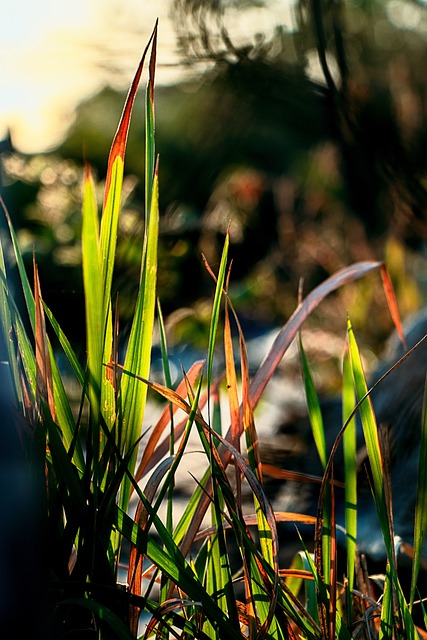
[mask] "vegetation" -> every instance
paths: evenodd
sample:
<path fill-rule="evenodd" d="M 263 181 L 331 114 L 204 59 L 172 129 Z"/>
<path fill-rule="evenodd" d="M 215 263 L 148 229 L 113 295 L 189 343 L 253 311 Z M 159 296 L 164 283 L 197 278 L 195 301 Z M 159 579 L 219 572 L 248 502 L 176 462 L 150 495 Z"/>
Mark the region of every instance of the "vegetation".
<path fill-rule="evenodd" d="M 26 635 L 45 638 L 94 637 L 104 638 L 165 637 L 196 638 L 350 638 L 355 631 L 364 637 L 417 637 L 412 615 L 426 516 L 423 485 L 426 442 L 422 448 L 411 593 L 405 596 L 400 585 L 393 546 L 392 523 L 383 457 L 354 332 L 348 321 L 348 351 L 345 357 L 343 394 L 346 418 L 335 444 L 344 437 L 346 454 L 347 577 L 345 584 L 339 583 L 334 501 L 333 451 L 326 451 L 323 427 L 308 363 L 300 347 L 314 438 L 324 467 L 317 519 L 302 513 L 274 513 L 263 488 L 263 473 L 253 413 L 270 379 L 307 317 L 329 293 L 370 273 L 380 271 L 389 308 L 399 330 L 400 324 L 388 272 L 381 262 L 360 262 L 336 272 L 302 300 L 282 329 L 255 375 L 250 379 L 244 336 L 228 293 L 232 271 L 228 263 L 229 232 L 225 236 L 218 273 L 205 266 L 215 284 L 206 361 L 193 363 L 176 389 L 171 389 L 167 345 L 160 305 L 157 313 L 163 356 L 165 385 L 150 381 L 150 357 L 155 316 L 159 226 L 158 171 L 154 134 L 154 87 L 157 32 L 155 28 L 138 68 L 110 151 L 102 213 L 99 220 L 95 188 L 89 167 L 84 176 L 82 215 L 82 265 L 85 297 L 86 359 L 84 366 L 42 297 L 36 257 L 34 261 L 34 287 L 30 285 L 9 213 L 3 209 L 9 232 L 0 245 L 0 300 L 2 337 L 7 356 L 5 398 L 9 418 L 4 424 L 20 437 L 20 459 L 32 497 L 37 496 L 35 525 L 19 514 L 17 528 L 33 527 L 32 548 L 39 561 L 24 577 L 30 591 L 24 594 L 16 584 L 16 602 L 9 612 L 9 635 L 20 627 Z M 145 115 L 145 215 L 138 290 L 125 355 L 118 352 L 120 321 L 112 290 L 126 148 L 133 104 L 147 54 L 151 51 Z M 355 578 L 356 513 L 354 415 L 359 407 L 372 474 L 373 496 L 388 558 L 383 593 L 377 601 Z M 206 471 L 179 520 L 174 517 L 174 480 L 192 431 L 197 431 L 206 459 Z M 314 555 L 305 550 L 306 539 L 291 566 L 279 565 L 278 521 L 313 525 Z M 74 412 L 47 332 L 52 330 L 70 364 L 82 401 Z M 160 395 L 167 403 L 159 420 L 141 445 L 147 388 Z M 217 344 L 222 310 L 226 389 L 213 373 L 214 350 Z M 224 430 L 218 408 L 220 395 L 227 396 L 229 428 Z M 248 514 L 241 495 L 245 485 L 249 488 L 254 506 Z M 238 368 L 235 363 L 232 324 L 238 330 Z M 126 585 L 118 578 L 123 566 L 127 574 Z M 160 517 L 161 505 L 166 505 L 165 518 Z M 136 502 L 136 511 L 130 510 L 132 496 Z M 247 444 L 241 452 L 241 435 Z"/>
<path fill-rule="evenodd" d="M 199 345 L 205 343 L 209 324 L 207 310 L 211 284 L 199 258 L 202 251 L 212 265 L 219 261 L 228 218 L 232 219 L 229 254 L 234 264 L 230 285 L 234 303 L 242 319 L 281 326 L 294 310 L 300 277 L 307 292 L 344 265 L 367 259 L 386 260 L 404 317 L 425 303 L 423 275 L 426 268 L 422 245 L 425 240 L 425 109 L 427 78 L 424 64 L 426 7 L 415 0 L 353 1 L 322 2 L 322 16 L 312 14 L 318 2 L 288 3 L 274 15 L 273 22 L 285 22 L 287 4 L 294 7 L 292 27 L 267 30 L 262 40 L 255 34 L 259 21 L 238 38 L 228 18 L 251 11 L 250 5 L 269 5 L 275 2 L 175 0 L 177 34 L 188 65 L 193 59 L 206 73 L 179 86 L 156 87 L 157 147 L 161 160 L 159 168 L 161 225 L 159 236 L 158 290 L 166 321 L 178 306 L 192 309 L 176 326 L 177 343 L 183 333 L 200 336 Z M 13 216 L 25 264 L 31 269 L 33 245 L 38 246 L 38 265 L 46 301 L 57 317 L 73 343 L 83 344 L 84 326 L 70 320 L 77 305 L 83 307 L 80 242 L 80 188 L 83 156 L 89 159 L 101 191 L 106 169 L 106 158 L 125 96 L 108 89 L 77 107 L 75 121 L 60 149 L 31 159 L 17 154 L 4 158 L 4 199 Z M 144 186 L 141 177 L 144 104 L 137 101 L 128 144 L 123 209 L 118 231 L 120 240 L 116 260 L 114 291 L 120 290 L 119 304 L 123 330 L 132 317 L 132 305 L 139 276 L 139 257 L 131 236 L 142 232 Z M 345 312 L 349 312 L 363 347 L 380 348 L 391 328 L 388 312 L 370 279 L 329 296 L 315 322 L 332 335 L 345 330 Z M 321 70 L 312 73 L 323 48 L 334 82 L 326 82 Z"/>

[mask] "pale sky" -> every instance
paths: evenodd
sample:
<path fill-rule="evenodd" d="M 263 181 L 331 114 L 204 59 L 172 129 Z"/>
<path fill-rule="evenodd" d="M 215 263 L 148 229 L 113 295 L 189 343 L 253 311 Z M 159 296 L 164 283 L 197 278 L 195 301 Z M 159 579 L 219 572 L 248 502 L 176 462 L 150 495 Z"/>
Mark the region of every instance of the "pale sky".
<path fill-rule="evenodd" d="M 0 7 L 0 130 L 1 137 L 9 126 L 15 146 L 25 152 L 33 152 L 53 145 L 59 141 L 71 120 L 73 107 L 76 102 L 97 91 L 106 83 L 127 88 L 158 15 L 160 19 L 157 78 L 159 82 L 169 82 L 178 72 L 165 65 L 176 62 L 174 55 L 175 37 L 168 15 L 169 1 L 125 0 L 73 0 L 69 2 L 54 0 L 2 0 Z"/>
<path fill-rule="evenodd" d="M 94 93 L 107 83 L 124 88 L 128 86 L 157 17 L 159 21 L 157 83 L 170 83 L 184 74 L 184 68 L 175 66 L 178 62 L 175 52 L 175 35 L 169 16 L 170 0 L 74 0 L 70 2 L 57 0 L 0 0 L 0 139 L 11 127 L 13 143 L 22 152 L 41 151 L 58 143 L 72 120 L 73 108 L 77 102 Z M 249 22 L 252 30 L 270 30 L 274 24 L 289 21 L 289 13 L 294 0 L 269 0 L 270 11 L 259 11 L 231 16 L 231 27 L 246 37 Z"/>

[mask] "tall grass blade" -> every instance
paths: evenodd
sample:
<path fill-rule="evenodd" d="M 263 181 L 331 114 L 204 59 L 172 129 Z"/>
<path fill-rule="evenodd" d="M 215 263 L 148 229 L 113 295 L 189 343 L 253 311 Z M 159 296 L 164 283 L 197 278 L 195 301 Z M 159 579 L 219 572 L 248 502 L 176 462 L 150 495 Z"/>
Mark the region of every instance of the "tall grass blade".
<path fill-rule="evenodd" d="M 14 255 L 18 269 L 21 284 L 29 319 L 34 332 L 35 324 L 35 306 L 33 294 L 26 271 L 19 246 L 17 237 L 8 212 L 0 195 L 0 203 L 7 222 L 11 241 L 13 247 Z"/>
<path fill-rule="evenodd" d="M 356 444 L 356 421 L 354 416 L 348 424 L 344 433 L 343 438 L 344 471 L 345 477 L 345 517 L 347 562 L 347 578 L 346 595 L 347 617 L 349 623 L 352 619 L 352 593 L 354 585 L 357 531 L 357 467 Z M 343 389 L 342 393 L 343 403 L 343 425 L 348 420 L 354 409 L 355 403 L 354 388 L 348 351 L 346 348 L 343 363 Z"/>
<path fill-rule="evenodd" d="M 215 344 L 219 319 L 220 308 L 226 274 L 226 270 L 229 244 L 229 232 L 227 232 L 224 243 L 217 280 L 210 325 L 208 348 L 207 371 L 207 385 L 209 390 L 212 380 L 212 372 Z"/>
<path fill-rule="evenodd" d="M 6 331 L 6 323 L 9 323 L 9 329 L 3 334 L 16 339 L 5 341 L 9 350 L 9 366 L 13 374 L 14 386 L 19 398 L 19 402 L 25 415 L 27 411 L 22 395 L 23 384 L 17 361 L 18 354 L 13 350 L 17 347 L 19 358 L 26 373 L 28 384 L 27 392 L 32 394 L 33 409 L 35 404 L 36 382 L 36 364 L 33 348 L 26 333 L 22 319 L 14 301 L 7 295 L 9 310 L 3 308 L 0 313 L 4 331 Z M 61 429 L 66 446 L 69 447 L 74 437 L 74 421 L 70 406 L 49 340 L 46 336 L 46 343 L 49 355 L 50 361 L 46 366 L 51 369 L 50 377 L 51 381 L 50 385 L 51 403 L 54 407 L 57 421 Z M 16 235 L 8 213 L 2 201 L 0 201 L 7 221 L 15 259 L 17 266 L 29 320 L 34 333 L 36 335 L 36 304 L 26 272 Z M 81 470 L 83 462 L 83 456 L 79 442 L 76 449 L 76 463 Z M 51 314 L 46 312 L 45 306 L 40 296 L 40 301 L 44 308 L 38 311 L 40 319 L 46 313 L 53 324 L 54 320 Z M 6 278 L 7 275 L 4 269 L 3 250 L 0 245 L 0 268 Z M 3 278 L 1 283 L 6 285 L 6 289 L 10 292 L 10 285 Z"/>
<path fill-rule="evenodd" d="M 367 387 L 359 352 L 350 321 L 348 321 L 348 334 L 350 358 L 356 392 L 359 402 L 363 399 L 360 406 L 360 413 L 365 441 L 371 469 L 374 498 L 389 565 L 390 581 L 399 604 L 399 610 L 405 625 L 405 630 L 408 638 L 415 638 L 416 634 L 414 624 L 399 581 L 395 565 L 395 557 L 393 543 L 391 536 L 390 517 L 386 497 L 384 482 L 383 463 L 376 421 L 370 398 L 367 394 Z"/>
<path fill-rule="evenodd" d="M 53 393 L 52 371 L 46 329 L 44 311 L 41 298 L 40 284 L 36 264 L 34 259 L 33 263 L 34 273 L 34 293 L 36 317 L 35 334 L 36 375 L 36 397 L 40 414 L 43 415 L 45 408 L 49 410 L 54 422 L 56 415 Z"/>
<path fill-rule="evenodd" d="M 17 311 L 13 302 L 10 296 L 10 287 L 6 270 L 2 245 L 0 242 L 0 318 L 3 341 L 6 348 L 7 363 L 4 363 L 7 367 L 15 398 L 16 407 L 20 409 L 25 416 L 25 406 L 23 392 L 20 382 L 20 374 L 17 357 L 16 348 L 16 338 L 14 326 Z"/>
<path fill-rule="evenodd" d="M 189 599 L 201 603 L 205 615 L 212 623 L 217 625 L 221 637 L 225 640 L 241 640 L 241 634 L 230 622 L 211 596 L 196 577 L 192 568 L 185 559 L 163 525 L 147 503 L 145 504 L 157 529 L 165 548 L 161 547 L 152 537 L 146 538 L 138 527 L 126 513 L 117 508 L 115 521 L 118 529 L 124 536 L 138 548 L 143 549 L 148 559 L 169 579 L 175 584 L 179 585 L 182 592 L 186 594 Z M 146 502 L 141 492 L 140 497 Z"/>
<path fill-rule="evenodd" d="M 418 480 L 417 494 L 415 508 L 414 543 L 414 556 L 412 566 L 410 605 L 411 612 L 414 602 L 419 571 L 421 563 L 422 553 L 427 527 L 427 383 L 425 386 L 421 430 L 420 455 L 419 459 Z"/>
<path fill-rule="evenodd" d="M 85 379 L 85 374 L 82 368 L 74 350 L 72 349 L 71 344 L 50 310 L 43 301 L 44 311 L 50 323 L 69 362 L 72 368 L 76 378 L 81 388 L 84 389 Z"/>
<path fill-rule="evenodd" d="M 144 449 L 142 457 L 135 474 L 135 479 L 137 482 L 151 469 L 158 463 L 163 456 L 167 454 L 169 447 L 169 441 L 165 439 L 162 443 L 158 444 L 161 437 L 170 422 L 170 409 L 168 405 L 163 411 L 156 425 L 155 425 Z M 204 365 L 204 361 L 198 361 L 192 365 L 186 377 L 191 384 L 193 385 L 202 370 Z M 174 428 L 174 439 L 180 438 L 185 428 L 186 419 Z M 181 396 L 185 393 L 186 387 L 186 380 L 182 380 L 176 389 L 177 396 Z M 178 409 L 178 405 L 170 401 L 174 414 Z M 166 385 L 167 389 L 170 386 Z M 179 428 L 182 424 L 182 429 Z"/>
<path fill-rule="evenodd" d="M 149 374 L 156 298 L 158 228 L 159 224 L 158 184 L 158 165 L 154 166 L 155 158 L 154 113 L 154 80 L 157 28 L 157 22 L 152 35 L 152 43 L 149 84 L 146 99 L 146 182 L 145 186 L 146 194 L 145 230 L 139 289 L 124 367 L 138 376 L 147 378 Z M 140 435 L 145 408 L 147 387 L 139 383 L 135 377 L 123 376 L 120 392 L 121 432 L 121 448 L 125 452 L 131 448 Z M 131 483 L 126 478 L 121 488 L 120 499 L 120 506 L 126 510 L 131 491 Z M 134 472 L 138 451 L 136 447 L 130 461 L 130 473 Z"/>
<path fill-rule="evenodd" d="M 381 616 L 379 636 L 379 640 L 385 640 L 393 637 L 394 618 L 393 611 L 393 591 L 390 573 L 390 568 L 387 564 L 384 583 L 384 588 L 381 611 Z"/>
<path fill-rule="evenodd" d="M 375 500 L 381 527 L 387 552 L 390 562 L 392 562 L 393 553 L 392 548 L 392 541 L 390 536 L 388 512 L 386 504 L 384 482 L 383 463 L 378 433 L 378 429 L 370 397 L 367 394 L 368 390 L 359 352 L 350 320 L 348 320 L 348 331 L 349 351 L 353 377 L 358 400 L 364 399 L 360 407 L 360 413 L 363 431 L 372 474 L 372 478 Z"/>
<path fill-rule="evenodd" d="M 357 263 L 349 267 L 339 270 L 311 292 L 299 305 L 291 317 L 278 334 L 269 351 L 257 371 L 251 382 L 250 396 L 252 408 L 256 407 L 265 389 L 287 350 L 292 343 L 305 320 L 327 295 L 345 284 L 359 279 L 382 266 L 382 262 L 373 262 L 367 261 Z M 197 519 L 200 525 L 209 504 L 209 498 L 200 500 L 197 510 Z M 227 449 L 221 449 L 220 453 L 223 464 L 227 466 L 232 457 Z M 189 540 L 185 537 L 182 544 L 183 553 L 188 553 L 190 547 Z M 230 429 L 225 437 L 229 442 L 231 437 Z"/>
<path fill-rule="evenodd" d="M 302 342 L 301 335 L 299 341 L 300 356 L 303 378 L 305 392 L 309 418 L 314 440 L 323 469 L 326 469 L 327 460 L 327 456 L 325 436 L 322 416 L 318 397 L 314 382 Z"/>
<path fill-rule="evenodd" d="M 152 192 L 152 199 L 148 219 L 147 242 L 139 291 L 124 365 L 125 369 L 142 378 L 147 378 L 149 374 L 156 298 L 157 260 L 158 228 L 159 221 L 158 198 L 158 175 L 156 171 Z M 140 436 L 145 408 L 147 389 L 146 385 L 141 385 L 137 378 L 123 375 L 120 394 L 123 432 L 122 436 L 123 450 L 126 452 Z M 131 492 L 131 484 L 126 479 L 122 486 L 120 501 L 121 506 L 126 506 Z M 130 460 L 130 471 L 133 475 L 136 461 L 137 449 Z"/>
<path fill-rule="evenodd" d="M 273 374 L 303 323 L 327 295 L 345 284 L 353 282 L 382 267 L 382 262 L 363 261 L 340 270 L 331 276 L 309 294 L 298 306 L 288 321 L 281 330 L 253 378 L 251 386 L 251 397 L 253 408 L 257 405 L 261 396 Z"/>
<path fill-rule="evenodd" d="M 157 31 L 157 24 L 146 46 L 136 72 L 129 91 L 115 137 L 113 141 L 109 156 L 107 170 L 103 210 L 101 222 L 100 248 L 101 256 L 101 269 L 104 298 L 103 311 L 106 322 L 107 310 L 110 304 L 111 288 L 117 237 L 117 229 L 123 178 L 123 170 L 127 140 L 133 107 L 147 53 Z"/>
<path fill-rule="evenodd" d="M 82 217 L 82 256 L 85 299 L 86 337 L 87 359 L 88 393 L 91 413 L 90 417 L 94 428 L 99 424 L 100 418 L 103 369 L 102 365 L 104 340 L 103 294 L 100 265 L 99 230 L 98 214 L 93 181 L 88 167 L 86 167 L 83 196 Z"/>

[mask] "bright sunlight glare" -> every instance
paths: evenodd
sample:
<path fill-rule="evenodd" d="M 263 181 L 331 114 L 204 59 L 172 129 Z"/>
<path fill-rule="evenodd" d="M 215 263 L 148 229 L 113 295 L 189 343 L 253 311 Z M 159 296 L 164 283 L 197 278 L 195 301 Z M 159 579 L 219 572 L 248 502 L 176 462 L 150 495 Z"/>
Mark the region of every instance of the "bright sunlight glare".
<path fill-rule="evenodd" d="M 180 79 L 189 71 L 176 54 L 176 36 L 170 14 L 172 0 L 74 0 L 70 2 L 59 2 L 55 0 L 6 0 L 0 3 L 0 55 L 2 60 L 0 90 L 0 140 L 10 128 L 15 147 L 22 152 L 31 153 L 50 149 L 60 142 L 72 122 L 75 105 L 108 84 L 116 88 L 127 88 L 157 17 L 159 18 L 159 39 L 156 76 L 158 84 L 170 84 Z M 258 31 L 268 32 L 277 23 L 290 25 L 291 15 L 295 0 L 269 0 L 265 8 L 231 12 L 228 26 L 238 40 Z"/>

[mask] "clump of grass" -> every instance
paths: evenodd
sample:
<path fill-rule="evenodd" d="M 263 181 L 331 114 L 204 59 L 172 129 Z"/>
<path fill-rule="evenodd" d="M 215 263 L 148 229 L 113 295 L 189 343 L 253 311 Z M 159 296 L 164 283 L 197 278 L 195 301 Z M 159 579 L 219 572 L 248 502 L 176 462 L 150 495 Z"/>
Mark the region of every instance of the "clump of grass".
<path fill-rule="evenodd" d="M 380 270 L 391 311 L 400 327 L 385 266 L 377 262 L 363 262 L 337 272 L 303 300 L 279 334 L 254 377 L 250 378 L 244 337 L 228 295 L 228 234 L 217 275 L 211 272 L 215 286 L 206 363 L 195 362 L 175 390 L 171 388 L 165 334 L 160 306 L 158 312 L 166 385 L 150 381 L 150 354 L 155 317 L 158 223 L 158 162 L 155 151 L 154 122 L 154 85 L 157 29 L 155 28 L 136 72 L 110 152 L 104 200 L 100 220 L 90 168 L 86 170 L 83 191 L 82 263 L 86 309 L 86 362 L 83 367 L 55 318 L 44 303 L 35 260 L 33 288 L 27 277 L 10 217 L 4 209 L 10 235 L 0 244 L 0 319 L 10 381 L 13 422 L 21 437 L 26 464 L 41 488 L 40 512 L 45 543 L 38 551 L 42 554 L 40 636 L 46 638 L 91 637 L 128 639 L 137 637 L 222 639 L 255 638 L 351 638 L 354 610 L 356 520 L 354 394 L 358 397 L 373 479 L 373 491 L 388 558 L 383 602 L 377 604 L 379 637 L 416 637 L 414 625 L 399 583 L 392 542 L 390 514 L 376 425 L 351 324 L 348 328 L 349 346 L 344 368 L 344 425 L 339 437 L 344 437 L 346 468 L 347 583 L 345 608 L 340 605 L 337 573 L 333 468 L 334 451 L 326 452 L 321 415 L 308 363 L 301 344 L 301 357 L 314 436 L 325 471 L 317 519 L 300 513 L 275 513 L 266 497 L 254 411 L 267 385 L 306 318 L 328 293 L 373 271 Z M 142 245 L 140 281 L 131 332 L 123 362 L 118 361 L 119 322 L 111 296 L 127 136 L 136 92 L 149 50 L 149 77 L 146 98 L 145 182 L 145 231 Z M 206 470 L 180 518 L 174 522 L 174 479 L 192 430 L 196 430 L 206 457 Z M 279 566 L 278 522 L 310 523 L 316 532 L 314 557 L 303 551 L 288 568 Z M 87 408 L 88 424 L 82 425 L 82 411 L 73 413 L 48 335 L 52 329 L 69 361 L 81 391 L 81 409 Z M 220 383 L 212 373 L 222 307 L 224 311 L 223 343 L 230 426 L 225 430 L 217 410 Z M 148 387 L 165 399 L 167 405 L 139 452 Z M 413 602 L 426 514 L 422 490 L 417 504 L 417 529 L 411 607 Z M 12 248 L 25 309 L 20 311 L 6 258 Z M 249 485 L 253 499 L 253 513 L 243 510 L 242 483 Z M 233 354 L 232 317 L 239 337 L 239 355 Z M 357 612 L 364 611 L 372 601 L 359 595 Z M 126 585 L 119 584 L 119 568 L 128 572 Z M 159 507 L 166 501 L 166 521 L 160 519 Z M 131 516 L 130 496 L 136 496 L 136 512 Z M 211 526 L 203 525 L 208 513 Z M 420 484 L 425 481 L 421 465 Z"/>

